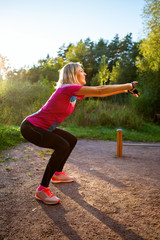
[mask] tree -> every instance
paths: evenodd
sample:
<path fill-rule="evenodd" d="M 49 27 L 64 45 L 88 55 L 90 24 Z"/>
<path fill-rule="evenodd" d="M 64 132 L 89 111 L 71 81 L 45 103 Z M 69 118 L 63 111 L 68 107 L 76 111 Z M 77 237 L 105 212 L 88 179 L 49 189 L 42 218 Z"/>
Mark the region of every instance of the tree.
<path fill-rule="evenodd" d="M 136 73 L 137 68 L 135 62 L 136 58 L 139 53 L 138 48 L 138 44 L 133 42 L 132 39 L 132 33 L 128 34 L 120 41 L 119 42 L 119 52 L 116 63 L 113 66 L 112 72 L 111 75 L 111 81 L 114 83 L 120 84 L 128 82 L 132 82 L 135 81 L 137 76 Z"/>
<path fill-rule="evenodd" d="M 149 32 L 154 32 L 157 28 L 157 31 L 160 27 L 160 1 L 158 0 L 145 0 L 146 2 L 146 4 L 143 10 L 143 16 L 145 23 L 145 30 Z"/>
<path fill-rule="evenodd" d="M 38 67 L 34 65 L 33 67 L 26 72 L 26 77 L 27 81 L 29 81 L 33 83 L 38 81 L 40 79 L 40 75 L 41 71 L 40 71 L 39 67 Z"/>
<path fill-rule="evenodd" d="M 160 112 L 160 56 L 160 0 L 146 0 L 146 4 L 144 8 L 144 15 L 146 26 L 147 32 L 148 30 L 147 38 L 141 41 L 140 46 L 139 44 L 139 49 L 141 56 L 137 58 L 137 64 L 139 75 L 139 81 L 142 93 L 141 98 L 137 107 L 139 112 L 143 112 L 147 117 L 153 117 L 153 115 Z"/>
<path fill-rule="evenodd" d="M 46 59 L 39 60 L 37 68 L 39 69 L 39 77 L 36 79 L 46 82 L 53 83 L 53 84 L 58 81 L 58 77 L 59 73 L 58 71 L 63 67 L 65 63 L 63 58 L 61 57 L 52 58 L 48 55 Z"/>
<path fill-rule="evenodd" d="M 107 56 L 103 55 L 100 62 L 99 66 L 99 70 L 97 74 L 96 74 L 92 80 L 91 85 L 103 85 L 108 83 L 109 82 L 110 72 L 108 68 L 108 64 L 106 62 L 106 57 Z"/>
<path fill-rule="evenodd" d="M 14 69 L 9 71 L 7 71 L 6 77 L 8 80 L 15 81 L 26 81 L 26 78 L 27 70 L 23 68 L 22 68 L 18 70 Z"/>
<path fill-rule="evenodd" d="M 66 51 L 66 61 L 69 62 L 79 62 L 83 65 L 84 69 L 87 74 L 87 84 L 90 85 L 91 80 L 93 76 L 96 72 L 95 71 L 95 66 L 96 64 L 94 56 L 94 50 L 93 52 L 94 47 L 94 43 L 88 38 L 84 41 L 80 40 L 76 45 L 72 44 L 69 48 L 67 53 Z"/>
<path fill-rule="evenodd" d="M 6 75 L 8 70 L 9 70 L 8 59 L 0 54 L 0 80 L 3 80 L 4 79 Z"/>
<path fill-rule="evenodd" d="M 118 35 L 117 33 L 111 42 L 108 46 L 108 51 L 109 49 L 108 56 L 107 54 L 108 60 L 109 69 L 112 73 L 112 69 L 113 67 L 116 63 L 116 62 L 120 60 L 120 40 Z"/>
<path fill-rule="evenodd" d="M 98 74 L 99 79 L 100 83 L 100 85 L 103 85 L 108 83 L 109 82 L 110 72 L 108 68 L 108 64 L 106 62 L 106 57 L 107 56 L 103 55 L 101 60 Z"/>
<path fill-rule="evenodd" d="M 66 58 L 66 53 L 68 52 L 69 48 L 72 44 L 71 43 L 67 46 L 66 47 L 64 43 L 59 49 L 57 53 L 58 57 L 58 58 L 62 58 L 65 62 Z"/>
<path fill-rule="evenodd" d="M 97 44 L 95 44 L 94 51 L 94 55 L 96 62 L 97 63 L 99 64 L 103 55 L 107 56 L 108 58 L 108 51 L 109 53 L 108 46 L 108 41 L 105 41 L 105 40 L 101 38 L 101 40 L 100 38 Z"/>
<path fill-rule="evenodd" d="M 73 44 L 69 47 L 67 54 L 66 52 L 66 57 L 68 62 L 78 62 L 85 63 L 87 54 L 88 54 L 88 50 L 86 44 L 81 40 L 80 40 L 77 45 L 77 46 Z"/>
<path fill-rule="evenodd" d="M 138 67 L 142 70 L 149 69 L 155 71 L 159 71 L 160 67 L 160 1 L 158 0 L 146 0 L 146 4 L 144 8 L 144 16 L 146 24 L 146 29 L 148 32 L 147 38 L 142 41 L 139 47 L 140 47 L 140 52 L 143 57 L 138 59 Z"/>

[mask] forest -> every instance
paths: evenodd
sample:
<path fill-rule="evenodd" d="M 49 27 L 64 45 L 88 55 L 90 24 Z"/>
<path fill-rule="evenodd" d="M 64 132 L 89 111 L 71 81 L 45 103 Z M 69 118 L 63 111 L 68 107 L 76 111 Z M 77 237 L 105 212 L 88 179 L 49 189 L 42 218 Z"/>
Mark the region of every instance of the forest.
<path fill-rule="evenodd" d="M 143 11 L 143 16 L 146 34 L 146 38 L 137 43 L 132 40 L 132 33 L 127 34 L 122 40 L 117 33 L 111 42 L 102 38 L 97 42 L 92 41 L 89 37 L 84 40 L 80 39 L 76 44 L 71 43 L 68 45 L 64 44 L 59 49 L 55 58 L 47 55 L 45 59 L 40 59 L 36 64 L 31 67 L 26 67 L 19 69 L 11 69 L 8 64 L 8 60 L 6 56 L 0 55 L 0 124 L 15 125 L 20 125 L 21 121 L 28 115 L 36 111 L 41 108 L 50 95 L 55 91 L 55 86 L 59 76 L 59 71 L 67 62 L 80 62 L 83 66 L 84 70 L 87 74 L 87 85 L 92 86 L 111 84 L 118 84 L 138 81 L 137 87 L 141 96 L 137 99 L 129 94 L 124 94 L 106 98 L 98 99 L 85 99 L 83 103 L 79 102 L 77 108 L 82 111 L 75 111 L 72 122 L 78 126 L 119 126 L 129 128 L 136 129 L 146 121 L 152 121 L 155 114 L 160 114 L 160 21 L 160 2 L 157 0 L 146 0 L 146 4 Z M 70 117 L 67 123 L 71 122 Z M 86 114 L 84 118 L 84 111 Z"/>

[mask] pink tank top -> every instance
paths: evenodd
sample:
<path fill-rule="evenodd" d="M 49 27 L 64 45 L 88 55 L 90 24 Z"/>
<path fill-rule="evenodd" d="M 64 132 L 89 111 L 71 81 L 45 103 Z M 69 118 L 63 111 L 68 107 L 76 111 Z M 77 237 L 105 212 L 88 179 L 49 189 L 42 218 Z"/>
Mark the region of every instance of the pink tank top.
<path fill-rule="evenodd" d="M 80 95 L 76 95 L 76 94 L 80 89 L 83 86 L 72 84 L 64 84 L 54 92 L 44 106 L 37 112 L 27 117 L 26 119 L 35 126 L 38 127 L 42 128 L 48 131 L 53 131 L 60 123 L 64 121 L 66 117 L 70 115 L 73 111 L 75 107 L 76 101 L 76 99 L 81 99 L 85 96 Z"/>

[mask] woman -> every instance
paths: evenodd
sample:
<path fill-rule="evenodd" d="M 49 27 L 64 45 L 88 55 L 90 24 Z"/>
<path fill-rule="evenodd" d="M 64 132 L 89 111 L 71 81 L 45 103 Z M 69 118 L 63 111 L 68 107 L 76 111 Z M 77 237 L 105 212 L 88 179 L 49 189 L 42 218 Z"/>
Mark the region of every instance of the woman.
<path fill-rule="evenodd" d="M 36 191 L 35 197 L 40 200 L 47 204 L 56 204 L 60 202 L 60 199 L 53 195 L 48 187 L 50 182 L 55 183 L 66 182 L 70 182 L 75 181 L 75 177 L 67 175 L 62 171 L 65 163 L 76 144 L 77 138 L 71 134 L 65 131 L 58 128 L 57 127 L 66 117 L 72 113 L 75 107 L 76 99 L 81 99 L 84 97 L 104 97 L 116 94 L 123 93 L 128 91 L 138 97 L 139 95 L 138 91 L 135 88 L 135 83 L 137 82 L 118 85 L 109 85 L 93 87 L 88 86 L 84 86 L 86 83 L 85 79 L 86 73 L 84 72 L 80 63 L 69 63 L 61 69 L 56 91 L 52 95 L 43 107 L 36 113 L 27 117 L 21 124 L 21 132 L 24 138 L 30 142 L 36 145 L 41 147 L 55 149 L 51 156 L 45 170 L 41 183 Z"/>

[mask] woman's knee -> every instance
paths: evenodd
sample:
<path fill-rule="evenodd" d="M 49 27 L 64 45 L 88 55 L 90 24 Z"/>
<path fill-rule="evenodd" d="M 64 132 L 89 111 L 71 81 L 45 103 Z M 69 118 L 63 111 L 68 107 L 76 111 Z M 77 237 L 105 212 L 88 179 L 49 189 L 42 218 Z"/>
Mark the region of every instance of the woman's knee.
<path fill-rule="evenodd" d="M 74 148 L 77 143 L 77 139 L 78 138 L 74 137 L 73 142 L 73 146 Z"/>
<path fill-rule="evenodd" d="M 64 141 L 58 142 L 60 143 L 53 147 L 53 148 L 57 154 L 58 153 L 60 155 L 64 155 L 68 153 L 70 150 L 70 145 L 66 140 L 62 140 Z"/>
<path fill-rule="evenodd" d="M 71 136 L 70 137 L 69 141 L 70 147 L 72 150 L 75 146 L 77 142 L 77 138 L 73 135 Z"/>

